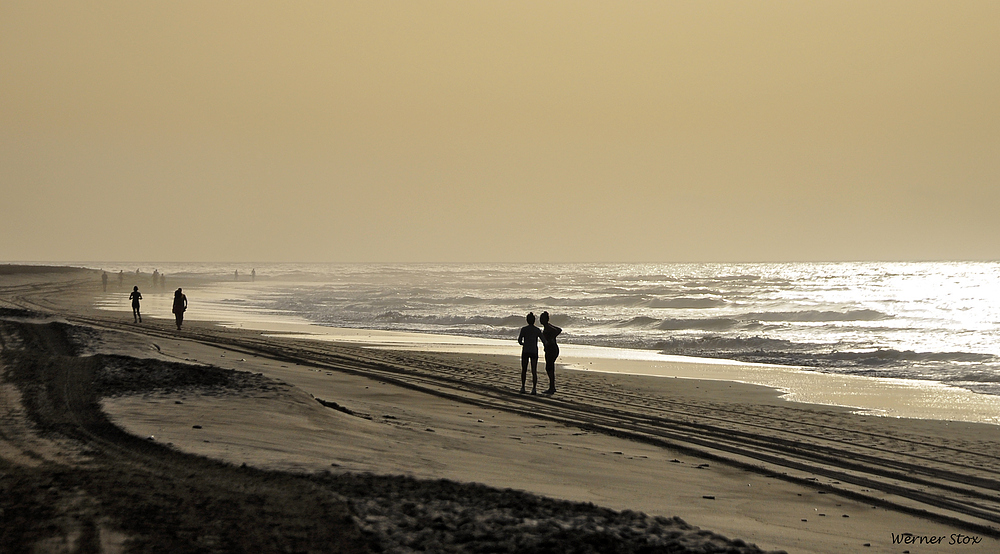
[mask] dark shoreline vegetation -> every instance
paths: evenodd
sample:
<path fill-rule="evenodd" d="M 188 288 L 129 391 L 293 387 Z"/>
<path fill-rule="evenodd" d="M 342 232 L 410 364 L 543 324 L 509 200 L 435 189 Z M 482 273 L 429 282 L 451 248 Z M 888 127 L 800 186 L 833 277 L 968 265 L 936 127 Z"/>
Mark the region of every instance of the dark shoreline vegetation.
<path fill-rule="evenodd" d="M 287 385 L 252 373 L 121 356 L 81 355 L 94 332 L 59 322 L 23 322 L 24 310 L 0 310 L 0 342 L 3 380 L 19 388 L 22 405 L 35 430 L 46 438 L 77 446 L 87 460 L 73 467 L 39 458 L 33 467 L 0 458 L 0 543 L 6 552 L 31 552 L 40 545 L 72 544 L 77 552 L 100 552 L 102 541 L 118 534 L 129 552 L 393 552 L 416 551 L 453 552 L 649 552 L 761 552 L 755 546 L 697 529 L 676 518 L 653 517 L 630 511 L 619 512 L 588 504 L 548 499 L 523 492 L 449 481 L 347 473 L 294 474 L 240 467 L 177 451 L 168 445 L 127 434 L 109 422 L 98 406 L 100 397 L 168 390 L 211 390 L 220 394 L 279 389 Z"/>

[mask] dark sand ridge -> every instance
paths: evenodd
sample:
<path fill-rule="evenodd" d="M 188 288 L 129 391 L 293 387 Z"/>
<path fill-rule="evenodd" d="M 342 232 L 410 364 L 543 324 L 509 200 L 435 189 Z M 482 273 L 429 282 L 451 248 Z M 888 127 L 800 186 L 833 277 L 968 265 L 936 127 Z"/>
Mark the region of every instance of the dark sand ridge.
<path fill-rule="evenodd" d="M 907 547 L 892 546 L 890 533 L 946 536 L 960 532 L 987 537 L 995 519 L 996 427 L 856 417 L 837 409 L 784 403 L 768 391 L 726 383 L 564 373 L 565 393 L 550 401 L 511 395 L 516 364 L 503 359 L 369 351 L 311 342 L 263 339 L 257 334 L 198 325 L 179 334 L 171 332 L 165 320 L 135 328 L 121 316 L 96 315 L 84 305 L 61 298 L 56 286 L 11 293 L 15 304 L 72 310 L 74 322 L 116 332 L 100 334 L 95 351 L 135 354 L 151 358 L 196 360 L 260 372 L 291 385 L 285 389 L 237 396 L 178 389 L 124 396 L 103 403 L 115 422 L 135 433 L 150 434 L 181 449 L 263 468 L 356 470 L 475 481 L 664 515 L 679 515 L 697 524 L 773 548 L 797 551 L 853 551 L 868 543 L 874 551 L 901 551 Z M 990 537 L 961 551 L 993 551 L 997 543 Z M 883 508 L 929 511 L 930 520 Z M 768 478 L 768 471 L 787 474 L 782 479 Z M 354 416 L 330 407 L 336 402 Z M 722 457 L 737 463 L 721 465 Z"/>

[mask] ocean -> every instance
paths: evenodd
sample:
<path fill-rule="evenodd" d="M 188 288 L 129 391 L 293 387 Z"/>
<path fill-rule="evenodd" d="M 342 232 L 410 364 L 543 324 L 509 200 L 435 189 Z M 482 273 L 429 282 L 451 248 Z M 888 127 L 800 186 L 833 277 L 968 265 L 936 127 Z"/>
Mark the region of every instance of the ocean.
<path fill-rule="evenodd" d="M 668 354 L 793 366 L 821 372 L 936 382 L 1000 396 L 1000 263 L 767 263 L 745 264 L 319 264 L 87 263 L 82 265 L 109 270 L 114 285 L 118 268 L 129 268 L 127 284 L 136 279 L 149 292 L 149 274 L 154 268 L 168 275 L 207 279 L 212 282 L 187 293 L 194 307 L 213 318 L 306 322 L 324 326 L 401 331 L 514 340 L 527 312 L 550 312 L 553 323 L 563 328 L 560 342 L 655 351 Z M 127 301 L 113 295 L 98 302 L 102 307 L 128 310 Z"/>

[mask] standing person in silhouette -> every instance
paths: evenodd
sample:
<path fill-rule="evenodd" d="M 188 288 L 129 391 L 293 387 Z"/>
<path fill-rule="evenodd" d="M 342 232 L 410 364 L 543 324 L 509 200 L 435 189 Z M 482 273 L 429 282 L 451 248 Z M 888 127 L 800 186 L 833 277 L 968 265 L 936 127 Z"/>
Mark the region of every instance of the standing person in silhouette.
<path fill-rule="evenodd" d="M 542 341 L 544 346 L 545 358 L 545 368 L 549 381 L 549 388 L 542 393 L 552 395 L 556 392 L 555 381 L 555 361 L 559 354 L 559 348 L 556 342 L 556 337 L 561 333 L 562 329 L 549 323 L 549 315 L 547 311 L 543 311 L 540 317 L 540 322 L 543 326 L 542 331 Z"/>
<path fill-rule="evenodd" d="M 534 325 L 535 321 L 535 315 L 529 312 L 526 317 L 527 325 L 521 328 L 518 339 L 518 343 L 522 346 L 521 363 L 521 386 L 520 393 L 525 393 L 527 367 L 530 361 L 532 377 L 532 385 L 531 394 L 536 394 L 537 382 L 538 347 L 537 344 L 538 340 L 542 338 L 541 330 Z"/>
<path fill-rule="evenodd" d="M 182 293 L 182 289 L 178 288 L 175 292 L 173 302 L 172 311 L 175 315 L 177 330 L 181 330 L 183 319 L 183 315 L 187 308 L 187 297 Z"/>
<path fill-rule="evenodd" d="M 251 272 L 251 281 L 254 282 L 255 280 L 255 274 L 256 276 L 255 268 L 253 268 Z"/>
<path fill-rule="evenodd" d="M 238 269 L 234 271 L 234 281 L 238 281 L 239 276 L 238 271 Z"/>
<path fill-rule="evenodd" d="M 102 275 L 101 280 L 102 278 L 103 291 L 105 292 L 107 291 L 108 275 L 106 271 L 101 273 Z"/>
<path fill-rule="evenodd" d="M 133 290 L 130 294 L 129 298 L 132 302 L 133 315 L 134 317 L 134 322 L 141 322 L 140 305 L 140 301 L 142 298 L 137 286 L 134 286 Z"/>

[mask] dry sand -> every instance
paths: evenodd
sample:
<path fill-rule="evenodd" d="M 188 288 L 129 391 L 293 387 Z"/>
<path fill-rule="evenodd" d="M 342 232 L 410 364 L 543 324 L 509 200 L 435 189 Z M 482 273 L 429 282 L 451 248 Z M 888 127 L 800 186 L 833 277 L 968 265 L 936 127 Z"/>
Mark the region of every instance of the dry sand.
<path fill-rule="evenodd" d="M 208 365 L 258 374 L 286 385 L 234 393 L 205 387 L 177 387 L 128 393 L 105 398 L 100 406 L 117 427 L 177 450 L 260 469 L 304 473 L 328 470 L 335 474 L 364 472 L 476 483 L 658 516 L 678 516 L 691 524 L 770 549 L 795 552 L 996 552 L 1000 515 L 1000 428 L 990 425 L 859 416 L 842 409 L 784 401 L 771 389 L 738 383 L 563 371 L 557 397 L 517 395 L 519 372 L 514 357 L 375 351 L 327 343 L 262 337 L 259 332 L 224 329 L 200 322 L 172 332 L 170 320 L 147 317 L 143 326 L 132 325 L 130 314 L 97 313 L 88 302 L 101 285 L 92 273 L 88 284 L 52 277 L 8 279 L 3 290 L 7 306 L 60 313 L 73 324 L 95 329 L 88 353 Z M 24 464 L 47 455 L 73 456 L 71 447 L 16 439 L 1 451 L 9 462 Z M 944 538 L 941 544 L 893 544 L 894 535 Z M 962 536 L 976 536 L 979 544 L 949 544 Z M 8 430 L 18 418 L 6 417 Z"/>

